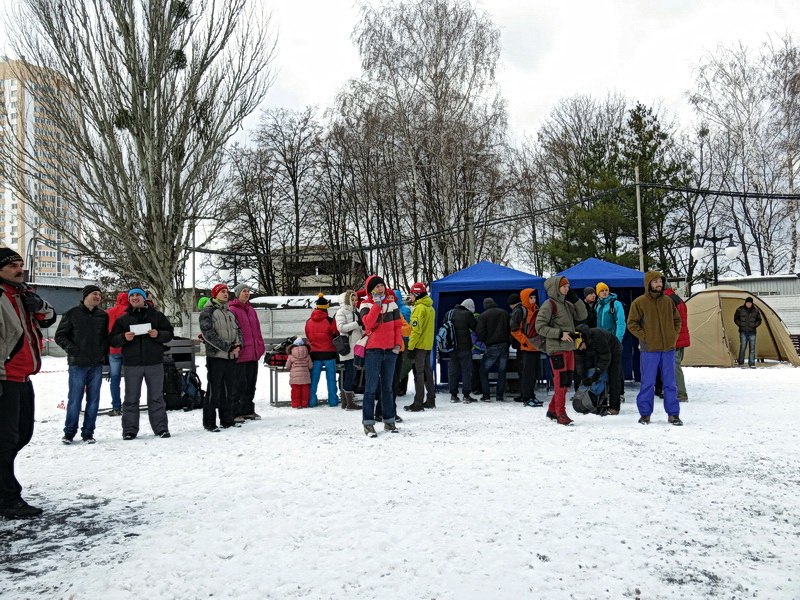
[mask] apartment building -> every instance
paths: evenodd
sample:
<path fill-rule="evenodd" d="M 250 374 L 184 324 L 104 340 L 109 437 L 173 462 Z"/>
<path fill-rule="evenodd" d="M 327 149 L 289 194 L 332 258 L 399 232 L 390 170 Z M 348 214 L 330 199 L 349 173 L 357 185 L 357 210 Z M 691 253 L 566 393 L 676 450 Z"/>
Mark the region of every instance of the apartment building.
<path fill-rule="evenodd" d="M 0 173 L 0 245 L 15 249 L 24 258 L 29 271 L 28 279 L 35 281 L 36 277 L 72 277 L 76 275 L 78 265 L 69 252 L 69 245 L 61 233 L 46 225 L 40 217 L 42 210 L 57 210 L 67 225 L 71 220 L 69 214 L 62 210 L 61 200 L 53 184 L 56 179 L 56 164 L 59 133 L 47 108 L 63 94 L 58 76 L 21 60 L 8 60 L 4 58 L 0 63 L 0 142 L 4 148 L 14 152 L 4 152 L 0 158 L 11 162 L 11 176 L 16 178 L 16 187 Z M 28 190 L 29 202 L 16 191 L 21 187 Z M 33 169 L 21 169 L 26 162 L 33 165 Z"/>

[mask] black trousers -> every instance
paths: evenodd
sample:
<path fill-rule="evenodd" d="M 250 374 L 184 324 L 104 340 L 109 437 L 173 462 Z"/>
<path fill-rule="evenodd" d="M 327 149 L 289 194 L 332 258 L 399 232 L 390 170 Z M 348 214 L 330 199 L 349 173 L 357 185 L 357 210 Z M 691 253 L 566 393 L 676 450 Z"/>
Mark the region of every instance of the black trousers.
<path fill-rule="evenodd" d="M 535 387 L 538 380 L 541 379 L 541 352 L 536 352 L 518 351 L 517 356 L 518 370 L 520 378 L 520 384 L 521 400 L 524 402 L 535 398 Z"/>
<path fill-rule="evenodd" d="M 231 427 L 234 423 L 232 408 L 232 397 L 235 392 L 237 371 L 235 361 L 222 358 L 207 357 L 206 361 L 207 369 L 207 390 L 203 412 L 203 426 L 213 428 L 216 424 L 216 412 L 218 409 L 220 424 L 224 427 Z"/>
<path fill-rule="evenodd" d="M 621 354 L 616 353 L 612 353 L 612 359 L 608 369 L 609 407 L 615 410 L 620 410 L 620 398 L 623 387 L 622 382 L 623 382 L 622 359 Z"/>
<path fill-rule="evenodd" d="M 258 361 L 248 361 L 243 363 L 236 362 L 234 368 L 236 376 L 236 386 L 235 393 L 232 403 L 233 416 L 237 417 L 254 414 L 255 410 L 254 397 L 255 397 L 259 363 Z"/>
<path fill-rule="evenodd" d="M 15 477 L 14 466 L 15 459 L 20 450 L 28 444 L 32 437 L 34 426 L 34 395 L 33 384 L 29 381 L 24 383 L 1 381 L 2 390 L 0 394 L 0 503 L 13 502 L 21 497 L 22 486 Z"/>

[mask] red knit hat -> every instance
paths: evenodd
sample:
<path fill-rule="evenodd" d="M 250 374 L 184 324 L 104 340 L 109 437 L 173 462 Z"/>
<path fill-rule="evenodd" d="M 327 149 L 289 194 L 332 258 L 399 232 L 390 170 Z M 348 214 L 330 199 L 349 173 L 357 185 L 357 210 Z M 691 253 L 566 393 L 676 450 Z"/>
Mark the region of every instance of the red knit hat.
<path fill-rule="evenodd" d="M 216 285 L 212 288 L 211 296 L 212 298 L 216 298 L 216 297 L 220 291 L 224 290 L 228 291 L 228 287 L 225 283 L 221 283 Z"/>
<path fill-rule="evenodd" d="M 418 295 L 427 293 L 425 284 L 420 282 L 416 282 L 411 286 L 409 290 L 411 294 Z"/>

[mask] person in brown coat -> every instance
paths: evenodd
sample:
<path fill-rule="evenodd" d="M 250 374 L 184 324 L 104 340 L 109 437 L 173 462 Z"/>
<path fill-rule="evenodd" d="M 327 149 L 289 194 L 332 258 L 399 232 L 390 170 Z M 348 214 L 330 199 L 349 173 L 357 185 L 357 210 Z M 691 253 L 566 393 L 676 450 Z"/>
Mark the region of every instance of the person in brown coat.
<path fill-rule="evenodd" d="M 654 403 L 656 376 L 659 371 L 663 382 L 664 400 L 664 408 L 668 415 L 668 423 L 675 425 L 682 425 L 675 375 L 675 349 L 682 322 L 681 317 L 674 302 L 664 294 L 665 279 L 662 273 L 655 271 L 650 271 L 645 274 L 645 293 L 633 301 L 627 320 L 627 329 L 639 339 L 640 351 L 641 384 L 636 404 L 640 414 L 639 423 L 649 425 Z"/>

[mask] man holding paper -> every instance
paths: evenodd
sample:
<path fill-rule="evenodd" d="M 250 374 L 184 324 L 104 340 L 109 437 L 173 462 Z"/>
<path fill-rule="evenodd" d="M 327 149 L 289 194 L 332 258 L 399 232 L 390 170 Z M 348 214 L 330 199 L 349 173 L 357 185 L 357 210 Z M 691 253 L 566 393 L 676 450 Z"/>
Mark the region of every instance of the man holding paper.
<path fill-rule="evenodd" d="M 173 328 L 164 314 L 145 303 L 146 294 L 142 289 L 134 288 L 128 292 L 129 306 L 125 313 L 118 318 L 111 332 L 111 346 L 122 348 L 123 366 L 123 375 L 125 382 L 125 393 L 122 409 L 123 440 L 132 440 L 137 437 L 139 429 L 139 404 L 143 379 L 147 385 L 147 401 L 149 421 L 153 431 L 157 437 L 166 438 L 170 437 L 166 407 L 163 397 L 163 382 L 164 378 L 163 355 L 166 348 L 165 344 L 173 339 Z"/>

